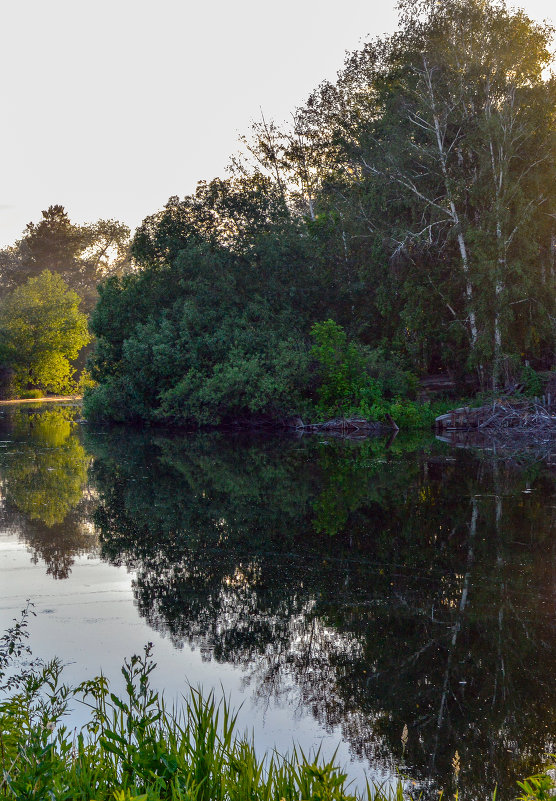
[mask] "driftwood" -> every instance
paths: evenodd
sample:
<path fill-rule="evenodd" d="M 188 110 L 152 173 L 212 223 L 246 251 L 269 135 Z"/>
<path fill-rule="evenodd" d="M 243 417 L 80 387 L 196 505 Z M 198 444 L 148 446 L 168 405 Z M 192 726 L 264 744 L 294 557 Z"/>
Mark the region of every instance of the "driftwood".
<path fill-rule="evenodd" d="M 390 432 L 396 434 L 400 429 L 388 414 L 388 423 L 382 423 L 358 417 L 342 418 L 336 418 L 317 423 L 304 423 L 300 417 L 294 417 L 278 419 L 264 416 L 244 418 L 237 418 L 224 427 L 246 431 L 272 432 L 279 431 L 294 431 L 296 435 L 324 432 L 336 437 L 363 438 L 375 434 L 382 434 Z"/>
<path fill-rule="evenodd" d="M 527 400 L 518 400 L 514 398 L 504 398 L 495 400 L 492 404 L 478 408 L 462 407 L 436 418 L 435 425 L 437 431 L 470 431 L 503 432 L 547 433 L 551 435 L 556 435 L 556 410 L 552 399 L 549 394 L 542 399 Z"/>
<path fill-rule="evenodd" d="M 342 434 L 352 434 L 374 432 L 379 432 L 395 426 L 395 424 L 390 427 L 378 422 L 368 420 L 364 418 L 337 418 L 319 423 L 305 424 L 298 417 L 295 426 L 296 430 L 301 430 L 308 433 L 319 432 L 332 432 Z"/>

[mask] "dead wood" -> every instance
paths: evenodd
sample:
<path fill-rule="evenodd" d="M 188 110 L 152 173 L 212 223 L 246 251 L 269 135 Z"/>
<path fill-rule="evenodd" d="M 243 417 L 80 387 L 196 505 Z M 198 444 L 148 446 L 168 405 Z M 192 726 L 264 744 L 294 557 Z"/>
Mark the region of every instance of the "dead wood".
<path fill-rule="evenodd" d="M 437 430 L 444 431 L 460 430 L 464 431 L 505 432 L 547 433 L 556 436 L 556 412 L 550 398 L 546 397 L 542 399 L 517 399 L 513 397 L 506 397 L 494 400 L 491 404 L 479 408 L 463 407 L 438 417 L 435 422 Z"/>

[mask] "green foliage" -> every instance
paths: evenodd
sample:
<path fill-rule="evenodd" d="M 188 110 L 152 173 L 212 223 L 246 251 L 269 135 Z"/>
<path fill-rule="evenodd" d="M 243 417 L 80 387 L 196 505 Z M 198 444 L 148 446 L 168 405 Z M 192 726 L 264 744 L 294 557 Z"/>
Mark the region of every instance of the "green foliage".
<path fill-rule="evenodd" d="M 127 693 L 122 697 L 113 694 L 103 677 L 87 681 L 73 690 L 61 683 L 61 668 L 56 660 L 23 676 L 17 691 L 0 702 L 0 726 L 2 774 L 0 785 L 4 797 L 27 801 L 41 801 L 48 798 L 79 798 L 85 801 L 131 801 L 135 799 L 189 799 L 197 801 L 243 801 L 248 798 L 326 801 L 354 801 L 358 797 L 347 789 L 346 776 L 334 763 L 321 760 L 318 752 L 312 757 L 295 748 L 289 757 L 276 754 L 260 759 L 255 752 L 254 743 L 235 734 L 236 718 L 225 699 L 217 704 L 213 692 L 206 696 L 191 687 L 184 701 L 184 708 L 170 711 L 150 685 L 150 676 L 155 667 L 149 645 L 142 656 L 133 656 L 124 662 L 122 671 Z M 76 696 L 91 710 L 89 722 L 77 736 L 71 734 L 62 723 L 71 699 Z"/>
<path fill-rule="evenodd" d="M 399 397 L 414 399 L 418 388 L 418 379 L 416 375 L 401 366 L 399 358 L 394 355 L 387 355 L 384 348 L 370 349 L 366 348 L 363 352 L 365 363 L 365 368 L 371 377 L 375 379 L 380 387 L 382 395 L 388 399 Z"/>
<path fill-rule="evenodd" d="M 96 382 L 92 378 L 90 371 L 88 369 L 84 369 L 81 374 L 77 383 L 76 388 L 77 393 L 82 394 L 88 390 L 92 389 L 96 386 Z"/>
<path fill-rule="evenodd" d="M 98 282 L 109 275 L 120 274 L 129 269 L 129 227 L 114 220 L 100 220 L 93 224 L 79 225 L 72 223 L 64 207 L 60 205 L 53 205 L 42 212 L 42 217 L 37 223 L 31 222 L 27 225 L 21 238 L 14 247 L 0 253 L 0 286 L 10 291 L 46 270 L 57 274 L 80 295 L 86 308 L 90 311 L 96 300 Z"/>
<path fill-rule="evenodd" d="M 336 294 L 333 317 L 365 344 L 394 349 L 417 370 L 476 370 L 483 385 L 498 385 L 501 362 L 512 354 L 549 367 L 554 360 L 554 277 L 550 252 L 555 223 L 544 210 L 555 205 L 554 125 L 556 90 L 548 69 L 552 62 L 552 28 L 500 3 L 463 0 L 444 3 L 405 1 L 399 3 L 400 27 L 393 35 L 371 41 L 349 56 L 336 81 L 323 83 L 297 112 L 292 126 L 284 129 L 256 124 L 248 149 L 270 174 L 280 171 L 284 185 L 294 186 L 291 199 L 303 205 L 319 268 L 327 273 Z M 508 138 L 509 129 L 520 133 Z"/>
<path fill-rule="evenodd" d="M 0 694 L 12 690 L 25 681 L 36 665 L 36 661 L 30 660 L 31 649 L 27 642 L 29 638 L 28 624 L 30 616 L 35 614 L 31 603 L 27 602 L 19 617 L 13 620 L 13 624 L 0 636 Z"/>
<path fill-rule="evenodd" d="M 455 0 L 449 3 L 402 1 L 398 32 L 369 43 L 349 56 L 335 83 L 322 83 L 286 130 L 264 120 L 254 126 L 244 159 L 236 160 L 233 178 L 201 182 L 194 194 L 181 200 L 172 196 L 164 208 L 145 219 L 134 236 L 130 251 L 141 272 L 105 284 L 91 323 L 98 338 L 90 372 L 98 385 L 87 393 L 86 413 L 96 419 L 212 423 L 303 414 L 312 417 L 356 413 L 381 419 L 393 411 L 404 425 L 421 425 L 428 413 L 404 402 L 417 396 L 417 375 L 450 373 L 463 384 L 472 372 L 481 389 L 496 392 L 509 380 L 508 365 L 550 369 L 554 363 L 555 292 L 553 262 L 554 222 L 556 83 L 545 75 L 551 62 L 551 29 L 494 0 Z M 68 234 L 60 209 L 43 221 L 44 237 L 53 224 Z M 28 246 L 37 247 L 35 228 L 28 229 Z M 533 375 L 527 374 L 528 392 L 535 390 Z"/>
<path fill-rule="evenodd" d="M 320 381 L 317 388 L 318 403 L 317 412 L 321 417 L 359 415 L 380 422 L 389 422 L 389 416 L 402 428 L 419 428 L 430 427 L 440 412 L 428 404 L 419 404 L 406 398 L 416 389 L 416 378 L 385 358 L 382 351 L 373 351 L 349 341 L 343 327 L 331 320 L 312 326 L 311 334 L 315 341 L 310 353 L 317 363 Z"/>
<path fill-rule="evenodd" d="M 16 394 L 15 375 L 14 370 L 5 364 L 0 364 L 0 398 L 1 400 L 13 398 Z"/>
<path fill-rule="evenodd" d="M 186 423 L 217 423 L 231 419 L 265 416 L 274 418 L 298 412 L 303 408 L 303 392 L 308 376 L 308 349 L 303 335 L 313 290 L 304 291 L 304 277 L 310 268 L 296 222 L 283 217 L 266 183 L 235 186 L 233 182 L 219 182 L 209 190 L 200 189 L 198 197 L 171 205 L 159 219 L 149 223 L 149 246 L 138 233 L 144 257 L 152 260 L 138 275 L 107 281 L 90 323 L 98 341 L 91 363 L 91 376 L 100 385 L 86 393 L 85 414 L 96 419 L 140 419 Z M 168 225 L 185 217 L 182 239 L 169 250 Z M 241 254 L 236 253 L 233 232 L 245 237 L 244 227 L 248 227 L 250 237 Z M 275 210 L 277 220 L 267 220 L 268 207 Z M 213 221 L 215 228 L 207 227 L 200 211 Z M 161 261 L 165 255 L 174 257 L 170 264 Z M 223 241 L 213 236 L 215 229 Z"/>
<path fill-rule="evenodd" d="M 390 401 L 385 400 L 373 406 L 371 410 L 371 415 L 373 419 L 384 422 L 388 421 L 390 416 L 401 429 L 431 429 L 437 416 L 446 412 L 453 407 L 453 402 L 439 402 L 432 404 L 428 402 L 420 403 L 398 397 Z"/>
<path fill-rule="evenodd" d="M 79 309 L 79 296 L 71 291 L 60 277 L 48 271 L 43 271 L 39 276 L 30 279 L 3 299 L 0 305 L 0 348 L 4 362 L 14 370 L 14 384 L 19 391 L 35 387 L 52 392 L 67 392 L 73 389 L 72 376 L 75 371 L 71 364 L 77 357 L 82 347 L 90 341 L 86 317 Z"/>
<path fill-rule="evenodd" d="M 517 798 L 517 801 L 549 801 L 554 798 L 556 787 L 556 782 L 549 771 L 555 772 L 556 768 L 556 764 L 551 764 L 546 767 L 544 772 L 531 776 L 523 781 L 518 781 L 518 785 L 522 792 Z"/>
<path fill-rule="evenodd" d="M 44 394 L 40 389 L 24 389 L 19 392 L 19 397 L 25 399 L 35 399 L 42 398 Z"/>
<path fill-rule="evenodd" d="M 543 391 L 543 383 L 541 378 L 535 370 L 529 365 L 523 365 L 520 372 L 520 381 L 523 385 L 523 394 L 529 397 L 538 397 L 542 395 Z"/>
<path fill-rule="evenodd" d="M 354 342 L 348 342 L 344 328 L 331 320 L 320 323 L 315 323 L 310 332 L 315 341 L 310 354 L 318 364 L 320 376 L 320 384 L 317 390 L 318 398 L 317 412 L 321 415 L 326 416 L 341 414 L 345 416 L 349 411 L 357 409 L 369 409 L 380 397 L 380 390 L 377 383 L 366 373 L 364 357 Z"/>

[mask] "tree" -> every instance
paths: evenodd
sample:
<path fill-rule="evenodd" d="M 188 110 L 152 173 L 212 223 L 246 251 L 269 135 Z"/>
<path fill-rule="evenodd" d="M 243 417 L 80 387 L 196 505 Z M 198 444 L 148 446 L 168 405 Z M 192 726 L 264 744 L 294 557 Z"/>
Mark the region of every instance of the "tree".
<path fill-rule="evenodd" d="M 44 270 L 39 276 L 30 279 L 7 296 L 0 304 L 0 351 L 3 362 L 15 371 L 15 387 L 20 390 L 29 387 L 37 387 L 45 391 L 60 392 L 71 390 L 74 370 L 70 362 L 77 358 L 80 351 L 91 339 L 87 325 L 87 317 L 79 309 L 80 297 L 70 289 L 60 276 Z"/>
<path fill-rule="evenodd" d="M 287 203 L 303 209 L 318 258 L 319 273 L 326 274 L 335 294 L 333 316 L 349 333 L 366 343 L 404 351 L 415 367 L 475 368 L 484 383 L 500 384 L 505 367 L 525 358 L 550 367 L 556 335 L 554 251 L 556 198 L 555 159 L 556 79 L 545 76 L 553 58 L 550 49 L 552 30 L 495 0 L 401 0 L 399 29 L 394 35 L 371 41 L 349 56 L 335 83 L 324 82 L 295 114 L 292 127 L 282 130 L 264 120 L 253 127 L 253 137 L 244 142 L 252 158 L 279 187 L 287 187 Z"/>
<path fill-rule="evenodd" d="M 306 335 L 318 296 L 318 277 L 311 272 L 310 250 L 299 221 L 291 217 L 280 194 L 266 177 L 258 174 L 248 178 L 210 181 L 199 185 L 195 194 L 182 200 L 172 197 L 162 211 L 146 219 L 138 230 L 132 245 L 133 258 L 142 268 L 136 274 L 108 280 L 100 289 L 100 298 L 90 322 L 97 339 L 91 365 L 93 378 L 100 383 L 86 398 L 87 415 L 123 420 L 132 418 L 207 423 L 255 415 L 279 416 L 301 411 L 299 395 L 306 382 L 309 351 Z"/>
<path fill-rule="evenodd" d="M 297 117 L 310 142 L 320 130 L 320 150 L 326 154 L 316 217 L 326 198 L 343 223 L 341 234 L 349 257 L 365 265 L 378 238 L 386 245 L 386 259 L 402 299 L 397 327 L 411 338 L 448 340 L 459 361 L 478 369 L 481 379 L 497 384 L 505 357 L 524 354 L 538 358 L 554 344 L 554 267 L 550 249 L 555 235 L 554 121 L 556 116 L 556 84 L 543 76 L 550 61 L 551 28 L 533 22 L 522 12 L 509 11 L 503 3 L 456 0 L 445 2 L 406 0 L 400 4 L 401 28 L 394 36 L 373 42 L 349 57 L 336 85 L 324 84 Z M 375 284 L 378 299 L 388 284 L 387 270 Z"/>
<path fill-rule="evenodd" d="M 500 3 L 480 3 L 473 0 L 419 5 L 413 1 L 403 4 L 408 38 L 419 32 L 419 59 L 412 60 L 410 92 L 406 92 L 406 113 L 413 146 L 408 146 L 409 158 L 402 169 L 394 165 L 394 176 L 414 194 L 424 214 L 438 222 L 458 244 L 470 339 L 471 363 L 478 364 L 485 359 L 491 367 L 492 385 L 496 388 L 504 352 L 524 351 L 528 343 L 512 341 L 513 306 L 537 301 L 539 249 L 544 245 L 539 237 L 538 219 L 553 211 L 555 94 L 553 82 L 545 82 L 542 72 L 551 60 L 549 46 L 552 29 L 532 23 L 523 12 L 510 12 Z M 536 323 L 549 335 L 549 320 L 535 311 Z M 417 17 L 425 6 L 425 22 L 419 26 Z M 428 172 L 436 193 L 429 193 Z"/>
<path fill-rule="evenodd" d="M 486 389 L 515 382 L 526 359 L 542 369 L 553 366 L 556 335 L 555 251 L 556 231 L 556 79 L 545 75 L 550 62 L 551 29 L 507 8 L 502 0 L 400 0 L 400 29 L 393 35 L 372 41 L 349 57 L 335 84 L 325 82 L 294 115 L 292 128 L 284 130 L 262 118 L 244 142 L 248 154 L 235 160 L 233 177 L 200 183 L 192 196 L 170 198 L 164 209 L 144 219 L 129 248 L 138 273 L 106 282 L 91 322 L 98 339 L 92 367 L 97 386 L 85 408 L 103 417 L 213 422 L 256 414 L 283 416 L 303 400 L 310 404 L 329 382 L 352 398 L 357 385 L 344 379 L 358 370 L 344 363 L 347 345 L 333 339 L 332 319 L 356 353 L 364 353 L 367 373 L 448 372 L 465 387 L 471 371 Z M 311 332 L 328 336 L 326 350 L 334 363 L 315 365 L 308 339 Z M 293 341 L 292 361 L 285 356 Z"/>
<path fill-rule="evenodd" d="M 118 275 L 130 270 L 129 249 L 129 227 L 115 220 L 100 220 L 94 223 L 81 225 L 72 223 L 63 205 L 51 205 L 47 210 L 43 210 L 41 221 L 28 223 L 21 238 L 13 247 L 0 252 L 0 283 L 6 291 L 47 270 L 60 275 L 69 286 L 79 294 L 88 310 L 92 309 L 97 299 L 97 286 L 100 281 L 112 275 Z"/>
<path fill-rule="evenodd" d="M 21 241 L 25 254 L 25 260 L 28 272 L 36 274 L 44 270 L 58 273 L 71 271 L 78 258 L 82 245 L 79 228 L 71 223 L 68 214 L 62 205 L 51 205 L 48 209 L 42 211 L 42 219 L 37 223 L 31 222 L 27 224 Z"/>

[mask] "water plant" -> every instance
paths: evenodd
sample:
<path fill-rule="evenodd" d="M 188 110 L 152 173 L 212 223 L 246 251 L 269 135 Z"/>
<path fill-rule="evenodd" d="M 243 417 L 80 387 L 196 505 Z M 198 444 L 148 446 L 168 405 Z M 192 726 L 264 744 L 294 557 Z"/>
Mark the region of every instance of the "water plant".
<path fill-rule="evenodd" d="M 163 698 L 151 688 L 150 676 L 155 667 L 149 643 L 141 654 L 125 660 L 122 669 L 126 693 L 121 697 L 110 691 L 108 680 L 103 675 L 71 689 L 61 681 L 62 667 L 58 660 L 35 664 L 31 671 L 24 670 L 0 701 L 0 761 L 2 769 L 0 795 L 24 801 L 66 799 L 130 801 L 168 799 L 183 801 L 244 801 L 248 799 L 316 799 L 342 801 L 356 798 L 347 788 L 346 776 L 332 761 L 321 760 L 319 753 L 308 755 L 296 748 L 288 758 L 275 754 L 259 759 L 252 740 L 236 733 L 236 715 L 225 698 L 217 702 L 214 694 L 190 687 L 181 707 L 167 708 Z M 26 614 L 1 641 L 0 681 L 25 653 Z M 74 698 L 89 707 L 89 720 L 80 732 L 70 731 L 64 721 Z"/>
<path fill-rule="evenodd" d="M 2 770 L 0 793 L 4 798 L 22 801 L 216 801 L 358 801 L 361 797 L 349 787 L 346 776 L 333 759 L 322 759 L 319 751 L 308 755 L 296 747 L 287 757 L 276 753 L 258 757 L 252 738 L 236 734 L 237 715 L 224 697 L 218 702 L 213 692 L 206 694 L 191 686 L 180 707 L 167 708 L 163 697 L 153 690 L 149 679 L 155 667 L 150 643 L 142 653 L 125 660 L 122 669 L 126 692 L 121 697 L 110 691 L 109 681 L 103 675 L 71 688 L 62 682 L 62 666 L 59 660 L 21 664 L 29 652 L 26 642 L 29 607 L 0 640 L 0 762 Z M 518 783 L 522 792 L 517 801 L 547 801 L 556 785 L 547 772 Z M 376 801 L 401 801 L 412 798 L 401 778 L 394 789 L 367 784 L 365 796 Z M 88 721 L 80 731 L 68 729 L 64 722 L 71 701 L 76 699 L 90 710 Z M 406 727 L 401 740 L 407 742 Z"/>

